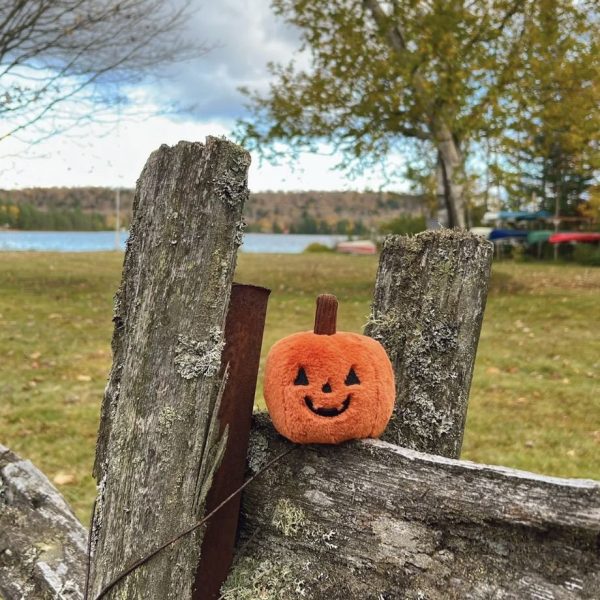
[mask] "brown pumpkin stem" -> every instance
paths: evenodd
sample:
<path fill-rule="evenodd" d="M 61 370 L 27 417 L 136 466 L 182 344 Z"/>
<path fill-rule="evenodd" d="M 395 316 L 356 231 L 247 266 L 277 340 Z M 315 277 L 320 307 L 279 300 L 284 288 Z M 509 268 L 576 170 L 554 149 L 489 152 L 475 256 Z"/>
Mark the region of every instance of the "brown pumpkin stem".
<path fill-rule="evenodd" d="M 316 310 L 314 328 L 314 333 L 322 335 L 332 335 L 336 333 L 336 327 L 338 300 L 334 295 L 328 294 L 322 294 L 317 297 L 316 304 Z"/>

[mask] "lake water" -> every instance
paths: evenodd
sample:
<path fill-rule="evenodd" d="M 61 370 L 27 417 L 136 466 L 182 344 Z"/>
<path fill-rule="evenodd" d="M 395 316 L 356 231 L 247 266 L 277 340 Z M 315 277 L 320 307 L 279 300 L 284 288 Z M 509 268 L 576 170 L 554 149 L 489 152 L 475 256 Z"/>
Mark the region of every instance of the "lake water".
<path fill-rule="evenodd" d="M 106 251 L 114 250 L 116 242 L 115 233 L 110 231 L 90 232 L 69 231 L 65 232 L 47 231 L 0 231 L 0 251 L 41 251 L 64 252 L 83 252 Z M 347 236 L 335 235 L 272 234 L 248 233 L 244 236 L 244 240 L 241 251 L 251 253 L 300 253 L 310 244 L 316 242 L 334 247 L 337 242 L 345 240 Z M 119 241 L 121 250 L 124 250 L 128 232 L 121 232 Z"/>

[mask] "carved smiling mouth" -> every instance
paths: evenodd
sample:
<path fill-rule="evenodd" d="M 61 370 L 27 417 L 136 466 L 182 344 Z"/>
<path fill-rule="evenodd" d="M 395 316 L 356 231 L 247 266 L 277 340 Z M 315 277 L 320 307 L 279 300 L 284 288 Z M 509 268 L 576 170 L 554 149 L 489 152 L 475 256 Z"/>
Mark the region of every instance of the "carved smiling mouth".
<path fill-rule="evenodd" d="M 351 395 L 348 395 L 339 408 L 334 407 L 326 408 L 315 408 L 312 400 L 309 396 L 305 396 L 304 400 L 306 405 L 310 411 L 318 415 L 326 417 L 333 417 L 337 416 L 341 414 L 347 410 L 350 404 Z"/>

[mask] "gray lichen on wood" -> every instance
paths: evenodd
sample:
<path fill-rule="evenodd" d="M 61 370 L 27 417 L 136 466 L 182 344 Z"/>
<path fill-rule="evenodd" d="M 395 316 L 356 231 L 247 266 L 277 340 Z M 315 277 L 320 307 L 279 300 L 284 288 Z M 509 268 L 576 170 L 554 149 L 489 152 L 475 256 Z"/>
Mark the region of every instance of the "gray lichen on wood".
<path fill-rule="evenodd" d="M 43 474 L 28 461 L 22 459 L 0 444 L 0 598 L 7 600 L 35 599 L 40 600 L 81 600 L 83 596 L 87 533 L 60 494 Z"/>
<path fill-rule="evenodd" d="M 425 232 L 412 237 L 388 236 L 385 240 L 379 266 L 371 314 L 364 333 L 382 342 L 387 351 L 395 370 L 397 393 L 394 415 L 382 439 L 418 450 L 457 458 L 460 453 L 474 362 L 487 294 L 492 256 L 492 244 L 479 237 L 461 230 L 438 230 Z"/>
<path fill-rule="evenodd" d="M 293 537 L 299 533 L 306 522 L 305 516 L 302 509 L 293 504 L 288 498 L 280 498 L 276 504 L 271 520 L 271 524 L 286 537 Z"/>
<path fill-rule="evenodd" d="M 243 495 L 241 536 L 233 568 L 222 592 L 227 600 L 272 598 L 324 600 L 361 600 L 402 599 L 453 600 L 494 598 L 544 600 L 597 599 L 600 586 L 600 557 L 596 548 L 600 534 L 600 482 L 551 478 L 501 467 L 493 467 L 421 453 L 377 440 L 363 440 L 336 446 L 301 446 L 250 484 Z M 275 433 L 267 417 L 257 415 L 253 437 L 267 440 L 267 461 L 283 451 L 289 444 Z"/>
<path fill-rule="evenodd" d="M 173 147 L 162 146 L 150 156 L 139 180 L 134 201 L 134 217 L 124 263 L 122 280 L 115 302 L 113 349 L 113 365 L 104 397 L 94 471 L 100 488 L 93 523 L 92 594 L 96 594 L 129 564 L 199 519 L 210 480 L 222 455 L 228 432 L 220 436 L 216 414 L 224 383 L 220 377 L 223 330 L 240 236 L 243 204 L 248 195 L 247 172 L 250 160 L 247 151 L 223 139 L 208 138 L 205 144 L 182 142 Z M 107 598 L 181 599 L 190 597 L 203 533 L 201 529 L 165 551 L 129 576 Z"/>
<path fill-rule="evenodd" d="M 244 235 L 247 225 L 246 220 L 242 217 L 238 223 L 237 222 L 235 241 L 236 245 L 241 246 L 243 242 Z"/>
<path fill-rule="evenodd" d="M 221 366 L 221 356 L 225 343 L 222 330 L 218 327 L 214 327 L 209 331 L 207 339 L 200 341 L 196 341 L 185 335 L 179 335 L 175 351 L 175 363 L 177 372 L 185 379 L 192 379 L 202 375 L 209 377 L 216 375 Z"/>
<path fill-rule="evenodd" d="M 280 555 L 274 554 L 268 558 L 265 553 L 264 559 L 256 560 L 250 557 L 243 557 L 231 573 L 222 592 L 220 600 L 286 600 L 296 598 L 302 598 L 306 600 L 312 597 L 307 595 L 302 578 L 297 576 L 294 571 L 298 565 L 294 565 L 293 555 Z"/>

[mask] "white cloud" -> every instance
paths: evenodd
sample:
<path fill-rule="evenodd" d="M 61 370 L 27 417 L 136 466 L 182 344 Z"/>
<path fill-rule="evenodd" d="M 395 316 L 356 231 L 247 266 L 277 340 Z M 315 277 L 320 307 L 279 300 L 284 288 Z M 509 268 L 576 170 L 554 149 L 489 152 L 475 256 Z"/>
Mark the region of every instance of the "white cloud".
<path fill-rule="evenodd" d="M 181 140 L 202 141 L 209 135 L 228 135 L 229 127 L 222 122 L 216 121 L 171 120 L 165 117 L 154 117 L 142 122 L 125 122 L 111 129 L 110 135 L 87 135 L 81 138 L 58 136 L 31 148 L 20 145 L 14 141 L 4 143 L 5 149 L 13 152 L 18 156 L 1 159 L 5 168 L 0 170 L 0 188 L 70 186 L 112 186 L 133 187 L 149 154 L 163 143 L 172 145 Z M 323 190 L 376 188 L 382 183 L 378 176 L 367 176 L 350 181 L 342 172 L 332 171 L 339 157 L 319 154 L 304 154 L 293 171 L 287 164 L 277 166 L 266 163 L 260 164 L 255 156 L 250 169 L 249 182 L 250 188 L 255 191 L 316 189 Z"/>
<path fill-rule="evenodd" d="M 194 61 L 176 65 L 158 82 L 133 91 L 129 98 L 134 98 L 142 112 L 147 112 L 153 101 L 159 100 L 193 107 L 176 118 L 157 116 L 143 120 L 123 120 L 115 127 L 119 114 L 107 115 L 107 125 L 97 124 L 88 129 L 55 136 L 31 147 L 11 138 L 0 143 L 0 188 L 48 186 L 134 186 L 148 155 L 162 143 L 173 144 L 182 139 L 202 142 L 207 135 L 229 135 L 236 119 L 244 114 L 243 97 L 237 89 L 241 85 L 264 90 L 268 83 L 267 61 L 287 62 L 293 57 L 297 60 L 298 34 L 272 13 L 269 0 L 221 0 L 199 4 L 190 22 L 188 34 L 217 45 L 210 53 Z M 350 181 L 343 173 L 331 171 L 340 157 L 304 154 L 300 158 L 293 172 L 288 165 L 274 166 L 254 160 L 250 171 L 250 186 L 252 190 L 347 189 L 379 188 L 383 180 L 375 174 Z M 392 189 L 398 190 L 405 186 L 393 184 Z"/>
<path fill-rule="evenodd" d="M 244 96 L 239 92 L 239 86 L 248 86 L 253 89 L 266 89 L 269 77 L 267 67 L 269 61 L 289 61 L 297 51 L 299 44 L 298 33 L 280 18 L 276 17 L 270 7 L 270 0 L 221 0 L 217 2 L 199 4 L 190 22 L 188 35 L 194 34 L 214 48 L 200 60 L 177 64 L 168 73 L 169 78 L 158 86 L 160 95 L 186 107 L 191 106 L 191 114 L 197 118 L 210 119 L 235 119 L 243 113 Z"/>

